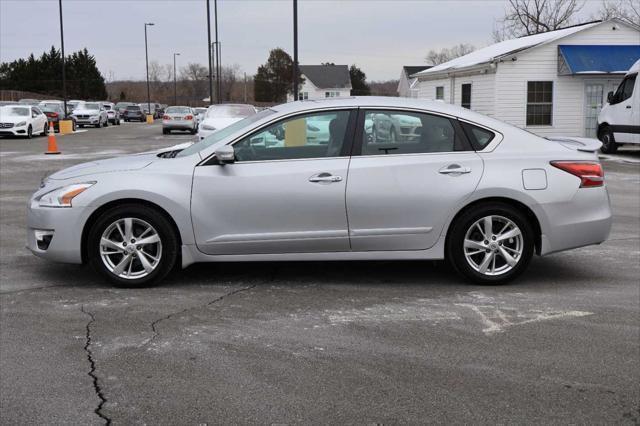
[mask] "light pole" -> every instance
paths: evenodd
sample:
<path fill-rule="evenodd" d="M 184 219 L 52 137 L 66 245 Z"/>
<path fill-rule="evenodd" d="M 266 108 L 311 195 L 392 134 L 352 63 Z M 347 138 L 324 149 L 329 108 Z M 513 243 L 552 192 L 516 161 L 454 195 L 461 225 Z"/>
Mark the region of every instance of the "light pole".
<path fill-rule="evenodd" d="M 63 119 L 66 119 L 67 111 L 67 100 L 66 85 L 65 62 L 64 40 L 63 29 L 62 1 L 63 0 L 59 0 L 59 14 L 60 22 L 61 44 L 62 70 L 62 85 L 63 97 L 64 111 L 64 115 Z"/>
<path fill-rule="evenodd" d="M 210 105 L 213 104 L 213 85 L 212 62 L 211 45 L 212 47 L 211 40 L 211 36 L 210 9 L 210 5 L 209 0 L 206 0 L 207 18 L 207 24 L 208 46 L 209 70 L 209 93 Z"/>
<path fill-rule="evenodd" d="M 174 77 L 174 105 L 177 105 L 177 89 L 176 70 L 176 56 L 178 56 L 181 54 L 179 53 L 173 53 L 173 59 L 174 71 L 173 69 Z"/>
<path fill-rule="evenodd" d="M 220 60 L 221 59 L 220 52 L 220 46 L 218 38 L 218 19 L 217 0 L 214 0 L 215 28 L 215 33 L 216 55 L 216 88 L 217 96 L 216 96 L 218 105 L 221 101 L 221 84 L 220 75 L 221 71 Z"/>
<path fill-rule="evenodd" d="M 147 26 L 152 26 L 155 24 L 153 23 L 144 23 L 145 39 L 145 48 L 146 70 L 146 74 L 147 92 L 148 114 L 151 114 L 150 103 L 150 86 L 149 81 L 148 60 L 148 53 L 147 32 Z"/>
<path fill-rule="evenodd" d="M 297 0 L 293 0 L 293 38 L 294 36 L 293 44 L 294 53 L 293 64 L 293 98 L 296 102 L 298 99 L 298 61 L 298 37 Z"/>

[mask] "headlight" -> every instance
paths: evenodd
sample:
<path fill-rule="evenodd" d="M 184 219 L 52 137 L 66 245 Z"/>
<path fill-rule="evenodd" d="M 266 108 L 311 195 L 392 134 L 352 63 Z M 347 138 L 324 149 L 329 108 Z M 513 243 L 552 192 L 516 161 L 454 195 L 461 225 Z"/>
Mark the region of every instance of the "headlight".
<path fill-rule="evenodd" d="M 26 121 L 23 121 L 18 123 L 17 122 L 16 127 L 26 126 L 24 125 L 26 125 Z"/>
<path fill-rule="evenodd" d="M 205 124 L 203 124 L 202 127 L 203 130 L 206 130 L 213 131 L 217 129 L 213 126 Z"/>
<path fill-rule="evenodd" d="M 38 205 L 41 207 L 72 207 L 72 199 L 96 183 L 97 182 L 87 182 L 85 183 L 73 184 L 62 187 L 49 192 L 41 196 L 38 200 Z"/>

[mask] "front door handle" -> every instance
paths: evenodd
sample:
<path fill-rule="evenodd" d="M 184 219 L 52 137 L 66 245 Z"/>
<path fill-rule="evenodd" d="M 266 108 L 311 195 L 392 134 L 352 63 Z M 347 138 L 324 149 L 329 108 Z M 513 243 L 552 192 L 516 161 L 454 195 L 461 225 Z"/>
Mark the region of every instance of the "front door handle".
<path fill-rule="evenodd" d="M 457 164 L 452 164 L 450 165 L 445 167 L 439 170 L 440 175 L 441 174 L 463 174 L 470 173 L 471 169 L 467 167 L 463 167 Z"/>
<path fill-rule="evenodd" d="M 329 183 L 338 182 L 342 181 L 342 177 L 340 176 L 331 175 L 330 173 L 320 173 L 310 177 L 308 180 L 313 183 Z"/>

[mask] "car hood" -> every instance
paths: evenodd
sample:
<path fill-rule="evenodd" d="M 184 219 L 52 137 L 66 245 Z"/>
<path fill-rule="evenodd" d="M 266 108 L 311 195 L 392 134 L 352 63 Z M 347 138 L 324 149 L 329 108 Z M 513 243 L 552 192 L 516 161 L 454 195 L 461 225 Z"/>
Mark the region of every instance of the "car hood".
<path fill-rule="evenodd" d="M 74 109 L 73 114 L 82 114 L 93 115 L 97 115 L 101 112 L 99 110 L 85 109 Z"/>
<path fill-rule="evenodd" d="M 142 169 L 158 159 L 157 152 L 153 152 L 119 157 L 83 163 L 61 170 L 51 175 L 48 179 L 59 180 L 64 180 L 88 175 L 92 175 L 104 173 L 128 171 Z"/>
<path fill-rule="evenodd" d="M 212 118 L 206 118 L 202 123 L 202 124 L 214 127 L 217 131 L 243 119 L 243 117 L 214 117 Z"/>
<path fill-rule="evenodd" d="M 21 116 L 4 114 L 0 114 L 0 122 L 9 123 L 13 123 L 15 124 L 22 121 L 29 121 L 30 117 L 28 116 Z"/>

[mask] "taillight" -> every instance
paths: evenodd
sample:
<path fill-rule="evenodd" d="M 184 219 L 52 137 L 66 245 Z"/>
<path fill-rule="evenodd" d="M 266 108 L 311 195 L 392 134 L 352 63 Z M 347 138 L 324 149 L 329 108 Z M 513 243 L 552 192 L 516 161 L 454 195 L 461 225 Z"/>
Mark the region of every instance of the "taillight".
<path fill-rule="evenodd" d="M 601 164 L 597 162 L 564 161 L 563 161 L 552 161 L 551 165 L 578 177 L 581 181 L 580 187 L 598 187 L 604 185 L 604 173 Z"/>
<path fill-rule="evenodd" d="M 192 120 L 193 118 L 193 116 L 191 115 L 187 115 L 183 118 L 186 120 Z"/>
<path fill-rule="evenodd" d="M 57 118 L 58 116 L 58 114 L 54 112 L 50 112 L 46 113 L 47 116 L 51 118 Z"/>
<path fill-rule="evenodd" d="M 171 117 L 167 115 L 164 115 L 163 118 L 163 120 L 171 120 Z"/>

